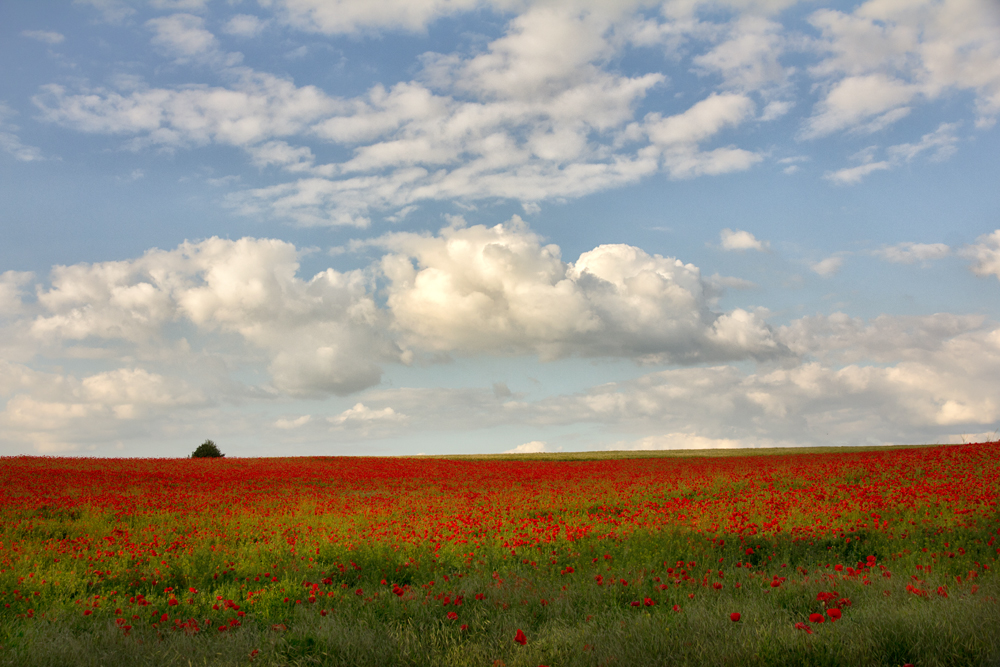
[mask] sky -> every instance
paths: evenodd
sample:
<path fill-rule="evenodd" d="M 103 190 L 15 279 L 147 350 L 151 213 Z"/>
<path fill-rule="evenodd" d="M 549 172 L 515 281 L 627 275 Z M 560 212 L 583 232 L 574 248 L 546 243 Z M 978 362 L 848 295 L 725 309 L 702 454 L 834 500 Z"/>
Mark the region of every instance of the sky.
<path fill-rule="evenodd" d="M 959 443 L 996 437 L 1000 419 L 1000 4 L 993 0 L 666 0 L 82 0 L 47 3 L 0 2 L 0 455 L 185 456 L 210 438 L 229 456 L 391 455 Z"/>

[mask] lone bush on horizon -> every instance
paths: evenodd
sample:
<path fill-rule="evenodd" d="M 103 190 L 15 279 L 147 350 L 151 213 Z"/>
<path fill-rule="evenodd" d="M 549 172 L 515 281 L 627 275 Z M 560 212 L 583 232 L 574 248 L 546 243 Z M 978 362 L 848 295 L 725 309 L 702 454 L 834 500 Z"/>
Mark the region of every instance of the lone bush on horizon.
<path fill-rule="evenodd" d="M 191 456 L 191 458 L 220 458 L 226 456 L 219 449 L 217 445 L 212 440 L 208 439 L 205 442 L 198 446 Z"/>

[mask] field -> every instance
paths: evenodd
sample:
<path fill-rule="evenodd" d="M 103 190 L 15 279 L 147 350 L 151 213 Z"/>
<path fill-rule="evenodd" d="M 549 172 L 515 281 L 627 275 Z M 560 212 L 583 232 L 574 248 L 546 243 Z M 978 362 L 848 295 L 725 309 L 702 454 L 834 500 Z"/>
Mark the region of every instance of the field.
<path fill-rule="evenodd" d="M 1000 512 L 1000 443 L 917 448 L 628 457 L 356 458 L 113 460 L 17 457 L 0 459 L 0 664 L 6 665 L 602 665 L 1000 665 Z"/>

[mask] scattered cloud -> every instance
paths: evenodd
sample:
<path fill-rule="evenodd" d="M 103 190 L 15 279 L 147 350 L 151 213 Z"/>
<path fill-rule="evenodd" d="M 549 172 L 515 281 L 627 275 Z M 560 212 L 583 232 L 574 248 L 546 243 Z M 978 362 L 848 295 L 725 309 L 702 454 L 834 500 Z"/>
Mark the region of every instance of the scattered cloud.
<path fill-rule="evenodd" d="M 837 274 L 842 266 L 844 261 L 844 256 L 841 254 L 836 254 L 813 264 L 810 267 L 812 271 L 823 277 L 829 277 Z"/>
<path fill-rule="evenodd" d="M 25 30 L 21 32 L 22 36 L 39 41 L 52 45 L 58 44 L 64 41 L 65 36 L 59 32 L 39 30 Z"/>
<path fill-rule="evenodd" d="M 820 62 L 810 68 L 810 73 L 826 83 L 824 95 L 803 127 L 801 137 L 809 139 L 844 130 L 864 133 L 877 132 L 907 116 L 915 104 L 937 99 L 952 91 L 968 92 L 974 96 L 978 127 L 991 126 L 1000 110 L 1000 41 L 996 37 L 1000 28 L 1000 7 L 992 0 L 944 0 L 940 2 L 897 3 L 872 0 L 859 4 L 851 13 L 830 9 L 816 10 L 808 20 L 822 34 L 813 47 L 821 56 Z"/>
<path fill-rule="evenodd" d="M 17 113 L 0 101 L 0 149 L 12 156 L 19 161 L 28 162 L 40 161 L 45 159 L 39 148 L 22 143 L 17 133 L 20 128 L 7 120 Z"/>
<path fill-rule="evenodd" d="M 227 34 L 240 37 L 247 38 L 255 37 L 261 33 L 267 25 L 269 21 L 263 20 L 256 16 L 245 14 L 237 14 L 229 19 L 223 27 L 222 31 Z"/>
<path fill-rule="evenodd" d="M 908 264 L 919 262 L 925 263 L 948 256 L 951 252 L 951 248 L 947 245 L 942 243 L 926 244 L 910 242 L 905 242 L 890 246 L 885 246 L 873 253 L 890 262 Z"/>
<path fill-rule="evenodd" d="M 970 268 L 976 275 L 985 277 L 992 275 L 1000 279 L 1000 229 L 979 237 L 975 244 L 968 245 L 960 250 L 960 255 L 974 262 Z"/>
<path fill-rule="evenodd" d="M 757 240 L 752 233 L 741 230 L 733 230 L 725 227 L 720 233 L 721 247 L 725 250 L 752 250 L 763 251 L 769 249 L 769 242 Z"/>

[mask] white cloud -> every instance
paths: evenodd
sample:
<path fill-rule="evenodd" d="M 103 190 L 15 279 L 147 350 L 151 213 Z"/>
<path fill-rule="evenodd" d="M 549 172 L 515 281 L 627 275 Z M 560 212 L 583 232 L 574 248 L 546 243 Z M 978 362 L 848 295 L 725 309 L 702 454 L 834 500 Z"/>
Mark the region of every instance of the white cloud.
<path fill-rule="evenodd" d="M 933 151 L 930 161 L 943 161 L 955 153 L 958 140 L 954 133 L 958 124 L 950 123 L 943 123 L 934 131 L 923 135 L 918 143 L 907 143 L 891 146 L 887 149 L 888 159 L 876 162 L 874 158 L 877 147 L 872 145 L 851 157 L 863 163 L 859 166 L 841 169 L 824 174 L 824 178 L 838 185 L 846 185 L 857 184 L 866 176 L 876 171 L 890 170 L 911 161 L 926 151 Z"/>
<path fill-rule="evenodd" d="M 908 340 L 896 341 L 897 355 L 889 365 L 852 364 L 839 367 L 820 362 L 808 362 L 786 368 L 745 372 L 731 366 L 670 370 L 652 373 L 630 381 L 608 383 L 577 394 L 553 397 L 523 406 L 518 419 L 541 425 L 592 422 L 615 433 L 632 432 L 640 436 L 627 447 L 654 448 L 876 444 L 931 442 L 954 432 L 955 427 L 981 431 L 1000 417 L 1000 329 L 959 327 L 957 336 L 925 329 L 916 349 L 907 349 Z M 901 323 L 883 322 L 866 327 L 862 322 L 859 332 L 870 336 L 872 327 L 885 337 Z"/>
<path fill-rule="evenodd" d="M 519 454 L 542 453 L 549 451 L 546 442 L 542 441 L 532 441 L 519 445 L 512 449 L 504 451 L 505 454 Z"/>
<path fill-rule="evenodd" d="M 213 34 L 204 28 L 204 19 L 193 15 L 183 13 L 149 20 L 144 25 L 155 33 L 152 39 L 153 45 L 158 47 L 170 54 L 182 57 L 188 57 L 206 54 L 217 50 L 218 44 Z"/>
<path fill-rule="evenodd" d="M 20 33 L 25 37 L 53 45 L 63 42 L 65 38 L 63 34 L 54 31 L 32 30 L 25 30 Z"/>
<path fill-rule="evenodd" d="M 911 264 L 917 262 L 926 262 L 944 257 L 950 254 L 951 250 L 949 246 L 943 243 L 927 244 L 908 242 L 904 242 L 891 246 L 886 246 L 873 253 L 891 262 L 898 263 Z"/>
<path fill-rule="evenodd" d="M 630 357 L 659 362 L 694 363 L 710 359 L 767 358 L 784 354 L 759 314 L 740 310 L 717 314 L 708 309 L 708 294 L 697 267 L 624 245 L 603 245 L 582 254 L 573 265 L 562 262 L 558 246 L 546 245 L 516 216 L 506 224 L 490 228 L 449 226 L 433 237 L 393 233 L 373 242 L 390 250 L 380 263 L 387 280 L 387 305 L 405 342 L 422 349 L 453 352 L 536 353 L 545 359 L 570 355 Z"/>
<path fill-rule="evenodd" d="M 956 315 L 945 313 L 916 317 L 904 317 L 883 315 L 867 321 L 840 313 L 830 315 L 804 317 L 778 329 L 777 337 L 795 353 L 831 365 L 866 362 L 883 363 L 895 363 L 902 360 L 924 362 L 934 354 L 938 354 L 949 341 L 963 335 L 982 330 L 986 319 L 978 315 Z"/>
<path fill-rule="evenodd" d="M 960 252 L 962 256 L 975 262 L 970 268 L 976 275 L 985 277 L 991 275 L 995 276 L 1000 280 L 1000 229 L 980 237 L 975 244 L 965 246 Z"/>
<path fill-rule="evenodd" d="M 267 21 L 253 15 L 243 14 L 237 14 L 228 20 L 221 31 L 227 34 L 246 38 L 258 36 L 267 25 Z"/>
<path fill-rule="evenodd" d="M 385 323 L 368 290 L 368 280 L 361 271 L 342 273 L 329 269 L 306 281 L 296 277 L 298 253 L 292 244 L 266 239 L 225 240 L 214 238 L 198 243 L 185 243 L 171 251 L 152 250 L 138 260 L 54 268 L 51 289 L 39 290 L 38 301 L 44 312 L 31 323 L 32 335 L 52 346 L 69 340 L 100 347 L 104 341 L 118 341 L 141 349 L 162 346 L 166 330 L 172 322 L 187 322 L 206 335 L 236 334 L 252 349 L 264 352 L 274 387 L 280 392 L 300 396 L 350 393 L 378 383 L 381 373 L 379 362 L 400 358 L 401 353 L 384 335 Z"/>
<path fill-rule="evenodd" d="M 701 150 L 698 144 L 712 137 L 727 127 L 736 127 L 753 114 L 754 104 L 750 98 L 741 94 L 713 94 L 697 103 L 683 113 L 664 118 L 655 113 L 647 115 L 644 124 L 650 140 L 662 156 L 664 166 L 672 178 L 682 179 L 703 175 L 714 175 L 745 170 L 761 160 L 762 156 L 746 150 L 732 147 L 719 148 L 708 151 Z"/>
<path fill-rule="evenodd" d="M 755 103 L 744 93 L 713 93 L 684 112 L 669 116 L 654 113 L 636 122 L 635 109 L 647 92 L 667 79 L 657 71 L 628 78 L 608 69 L 607 62 L 621 45 L 616 26 L 629 19 L 630 6 L 582 7 L 544 4 L 530 7 L 511 19 L 503 35 L 475 54 L 425 54 L 416 80 L 399 82 L 388 89 L 376 84 L 364 96 L 335 100 L 313 87 L 297 87 L 289 81 L 232 66 L 240 54 L 224 54 L 198 15 L 178 14 L 147 21 L 160 48 L 177 58 L 215 65 L 234 83 L 227 87 L 193 86 L 151 89 L 140 86 L 121 91 L 97 89 L 73 93 L 53 84 L 34 99 L 46 120 L 79 130 L 127 136 L 133 149 L 152 144 L 174 148 L 214 142 L 245 147 L 255 164 L 269 163 L 298 176 L 296 180 L 229 194 L 227 204 L 243 213 L 288 219 L 301 225 L 367 225 L 374 211 L 390 219 L 425 200 L 514 199 L 533 212 L 541 201 L 579 196 L 633 182 L 662 169 L 677 179 L 747 170 L 763 158 L 760 154 L 734 146 L 705 146 L 725 129 L 737 127 L 754 114 Z M 354 31 L 370 18 L 380 25 L 404 18 L 411 9 L 427 20 L 445 11 L 464 11 L 465 6 L 407 3 L 408 10 L 391 13 L 380 2 L 340 7 L 328 3 L 290 2 L 282 6 L 287 20 L 325 32 Z M 340 163 L 317 164 L 312 143 L 318 139 L 350 147 L 354 155 Z M 260 26 L 249 15 L 237 15 L 225 29 L 247 32 Z M 789 102 L 772 101 L 764 115 L 773 119 L 788 110 Z M 748 25 L 769 34 L 775 26 L 750 20 Z M 720 67 L 730 56 L 718 55 Z"/>
<path fill-rule="evenodd" d="M 811 270 L 821 276 L 826 277 L 832 276 L 838 273 L 843 264 L 844 258 L 841 254 L 831 256 L 813 264 L 810 266 Z"/>
<path fill-rule="evenodd" d="M 23 307 L 22 296 L 25 292 L 25 287 L 33 277 L 33 273 L 8 270 L 0 274 L 0 318 L 12 316 L 21 312 Z"/>
<path fill-rule="evenodd" d="M 823 34 L 815 46 L 824 57 L 810 72 L 828 83 L 828 91 L 803 129 L 804 138 L 818 137 L 841 130 L 876 131 L 898 120 L 909 112 L 910 104 L 937 99 L 949 92 L 962 91 L 974 94 L 978 126 L 990 126 L 1000 111 L 1000 7 L 992 0 L 955 0 L 903 2 L 868 0 L 849 13 L 828 9 L 815 11 L 809 20 Z"/>
<path fill-rule="evenodd" d="M 9 397 L 0 415 L 0 425 L 3 431 L 0 445 L 17 446 L 28 444 L 41 453 L 55 453 L 75 450 L 83 443 L 98 441 L 126 433 L 148 432 L 160 421 L 179 410 L 199 407 L 208 403 L 203 393 L 177 378 L 170 378 L 138 368 L 125 368 L 95 374 L 78 379 L 71 375 L 42 373 L 4 362 L 0 364 L 0 395 Z"/>
<path fill-rule="evenodd" d="M 149 144 L 177 147 L 215 142 L 228 145 L 249 146 L 268 139 L 301 133 L 311 123 L 334 109 L 338 104 L 314 86 L 297 87 L 290 81 L 269 75 L 240 70 L 236 72 L 238 80 L 233 88 L 136 89 L 123 94 L 99 89 L 81 94 L 69 94 L 62 85 L 43 86 L 42 93 L 32 98 L 46 120 L 84 132 L 136 136 L 136 146 Z"/>
<path fill-rule="evenodd" d="M 136 13 L 136 9 L 123 0 L 73 0 L 74 4 L 92 6 L 99 12 L 106 23 L 114 24 L 118 24 L 122 23 L 131 16 Z"/>
<path fill-rule="evenodd" d="M 779 60 L 785 49 L 786 36 L 782 25 L 757 15 L 743 14 L 727 26 L 727 39 L 714 47 L 711 51 L 694 57 L 692 61 L 701 74 L 716 73 L 722 77 L 723 85 L 729 89 L 748 92 L 765 89 L 775 91 L 784 87 L 793 69 L 784 67 Z M 770 110 L 777 117 L 781 108 L 776 106 Z"/>
<path fill-rule="evenodd" d="M 882 74 L 872 74 L 860 76 L 846 77 L 838 82 L 818 105 L 818 112 L 810 118 L 802 134 L 803 138 L 821 137 L 842 129 L 861 126 L 861 121 L 867 121 L 877 116 L 875 123 L 867 129 L 873 132 L 883 128 L 890 122 L 901 118 L 909 109 L 902 106 L 911 101 L 918 93 L 917 87 Z"/>
<path fill-rule="evenodd" d="M 293 419 L 287 418 L 280 418 L 274 422 L 274 427 L 284 430 L 289 430 L 296 429 L 305 425 L 311 421 L 311 415 L 303 415 Z"/>
<path fill-rule="evenodd" d="M 720 232 L 721 247 L 725 250 L 752 250 L 763 251 L 769 248 L 769 242 L 757 240 L 751 232 L 726 228 Z"/>
<path fill-rule="evenodd" d="M 16 112 L 0 101 L 0 149 L 9 154 L 19 161 L 30 162 L 45 159 L 40 149 L 22 143 L 16 133 L 20 128 L 6 119 L 16 115 Z"/>
<path fill-rule="evenodd" d="M 838 185 L 849 185 L 856 184 L 862 181 L 864 177 L 876 171 L 881 171 L 890 170 L 893 165 L 887 161 L 881 161 L 877 162 L 869 162 L 853 167 L 845 168 L 824 174 L 824 178 Z"/>
<path fill-rule="evenodd" d="M 350 34 L 360 30 L 378 28 L 394 28 L 415 31 L 424 30 L 432 20 L 444 15 L 469 10 L 488 3 L 478 0 L 371 0 L 364 2 L 348 0 L 279 0 L 278 5 L 285 21 L 297 28 L 327 34 Z"/>

